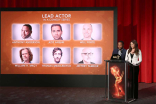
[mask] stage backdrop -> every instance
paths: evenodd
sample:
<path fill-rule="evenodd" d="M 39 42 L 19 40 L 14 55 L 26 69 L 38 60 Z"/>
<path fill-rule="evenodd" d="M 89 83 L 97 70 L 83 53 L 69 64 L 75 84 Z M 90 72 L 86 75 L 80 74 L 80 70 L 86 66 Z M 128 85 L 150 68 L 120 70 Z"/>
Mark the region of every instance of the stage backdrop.
<path fill-rule="evenodd" d="M 118 41 L 123 40 L 125 44 L 125 46 L 126 50 L 129 46 L 129 44 L 132 39 L 136 39 L 142 52 L 143 60 L 140 66 L 139 81 L 140 82 L 144 82 L 149 83 L 156 82 L 156 54 L 156 0 L 43 0 L 0 0 L 0 7 L 118 7 Z"/>

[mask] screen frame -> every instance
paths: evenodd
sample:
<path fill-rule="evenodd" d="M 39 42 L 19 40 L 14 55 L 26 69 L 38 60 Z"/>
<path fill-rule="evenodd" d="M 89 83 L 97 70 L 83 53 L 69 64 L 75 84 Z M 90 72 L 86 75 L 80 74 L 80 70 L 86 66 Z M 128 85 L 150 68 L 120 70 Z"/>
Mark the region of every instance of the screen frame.
<path fill-rule="evenodd" d="M 27 86 L 46 87 L 104 87 L 105 75 L 75 75 L 69 74 L 71 75 L 65 74 L 1 74 L 1 67 L 0 69 L 0 86 Z M 117 11 L 117 7 L 39 7 L 36 8 L 0 8 L 0 21 L 1 19 L 1 12 L 4 11 L 114 11 L 114 41 L 113 45 L 114 49 L 117 48 Z M 1 38 L 1 20 L 0 22 L 0 40 Z M 0 61 L 0 66 L 1 64 L 1 60 Z M 1 55 L 0 55 L 0 59 L 1 59 Z M 0 49 L 1 50 L 1 47 Z M 0 53 L 1 54 L 1 52 Z"/>

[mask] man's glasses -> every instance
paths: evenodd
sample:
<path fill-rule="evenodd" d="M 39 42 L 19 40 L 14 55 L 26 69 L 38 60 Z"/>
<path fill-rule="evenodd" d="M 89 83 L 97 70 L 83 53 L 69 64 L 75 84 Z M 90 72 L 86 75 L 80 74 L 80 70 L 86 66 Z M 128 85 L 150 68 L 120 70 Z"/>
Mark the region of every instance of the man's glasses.
<path fill-rule="evenodd" d="M 87 56 L 92 56 L 94 54 L 92 53 L 81 53 Z"/>

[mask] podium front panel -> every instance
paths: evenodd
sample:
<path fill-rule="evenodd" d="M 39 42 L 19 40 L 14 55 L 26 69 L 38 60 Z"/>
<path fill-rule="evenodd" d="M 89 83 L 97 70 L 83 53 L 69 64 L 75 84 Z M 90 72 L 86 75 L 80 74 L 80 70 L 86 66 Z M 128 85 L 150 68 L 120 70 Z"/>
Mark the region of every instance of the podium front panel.
<path fill-rule="evenodd" d="M 124 62 L 118 63 L 120 62 L 109 62 L 108 65 L 108 98 L 109 100 L 113 99 L 111 100 L 116 100 L 125 101 L 125 97 L 126 99 L 125 95 L 126 91 L 125 86 L 126 85 L 125 81 L 126 83 L 125 79 L 126 71 L 125 73 L 126 64 Z"/>

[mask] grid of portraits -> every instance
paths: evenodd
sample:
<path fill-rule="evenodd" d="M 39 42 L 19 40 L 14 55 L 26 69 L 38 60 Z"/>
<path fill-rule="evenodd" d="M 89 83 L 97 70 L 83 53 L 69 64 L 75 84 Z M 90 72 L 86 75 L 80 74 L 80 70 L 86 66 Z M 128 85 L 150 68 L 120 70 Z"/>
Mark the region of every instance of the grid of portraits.
<path fill-rule="evenodd" d="M 46 23 L 41 25 L 39 24 L 35 24 L 27 23 L 19 24 L 15 23 L 13 24 L 12 25 L 12 40 L 15 41 L 52 41 L 70 41 L 72 40 L 73 42 L 80 41 L 101 41 L 102 39 L 102 24 L 100 23 L 75 23 L 71 25 L 70 23 L 59 24 L 59 23 L 52 24 Z M 77 64 L 102 64 L 102 48 L 100 47 L 96 47 L 93 43 L 93 45 L 88 47 L 87 45 L 81 46 L 75 46 L 72 48 L 69 46 L 65 46 L 67 47 L 61 46 L 53 45 L 50 47 L 46 47 L 46 46 L 41 48 L 37 47 L 31 47 L 31 45 L 27 45 L 23 47 L 19 46 L 15 47 L 12 48 L 12 63 L 15 64 L 22 64 L 26 63 L 27 64 L 29 63 L 38 64 L 41 62 L 44 64 L 72 64 L 70 63 Z M 71 56 L 73 57 L 73 61 L 71 61 Z M 40 32 L 41 26 L 42 28 L 42 32 Z M 40 55 L 40 54 L 42 50 L 42 55 Z M 73 30 L 71 31 L 71 26 Z"/>

